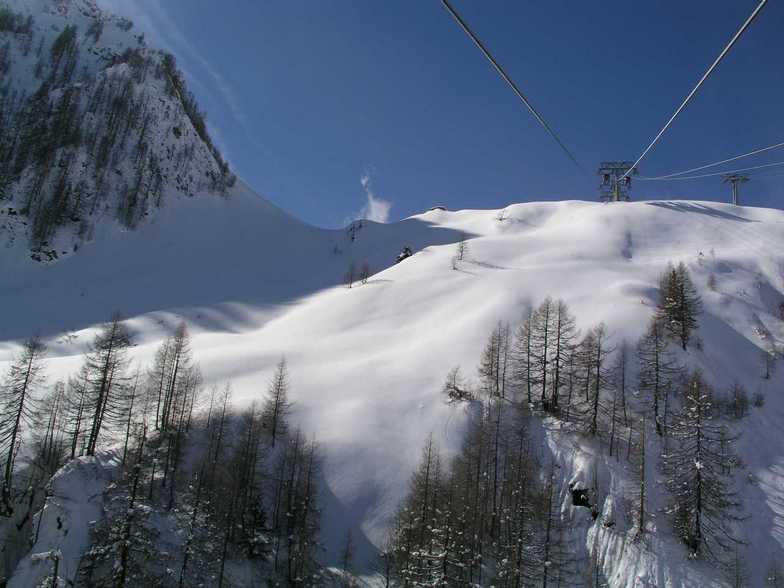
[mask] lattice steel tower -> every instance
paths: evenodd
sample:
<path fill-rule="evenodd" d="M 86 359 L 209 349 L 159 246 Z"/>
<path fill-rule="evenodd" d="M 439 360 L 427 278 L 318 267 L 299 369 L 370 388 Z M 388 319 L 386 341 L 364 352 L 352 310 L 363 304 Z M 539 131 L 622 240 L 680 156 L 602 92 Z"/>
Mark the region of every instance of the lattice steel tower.
<path fill-rule="evenodd" d="M 601 179 L 601 183 L 599 186 L 600 198 L 604 201 L 629 201 L 630 197 L 631 185 L 633 176 L 638 174 L 638 170 L 634 165 L 634 161 L 608 161 L 601 163 L 597 173 Z"/>

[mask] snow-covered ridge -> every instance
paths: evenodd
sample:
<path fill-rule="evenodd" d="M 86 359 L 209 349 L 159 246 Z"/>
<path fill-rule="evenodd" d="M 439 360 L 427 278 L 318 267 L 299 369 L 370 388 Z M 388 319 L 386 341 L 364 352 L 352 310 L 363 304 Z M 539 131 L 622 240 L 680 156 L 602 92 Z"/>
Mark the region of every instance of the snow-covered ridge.
<path fill-rule="evenodd" d="M 102 12 L 92 0 L 36 0 L 32 2 L 16 0 L 0 3 L 5 16 L 0 35 L 0 207 L 0 238 L 3 242 L 30 241 L 36 261 L 53 261 L 76 250 L 82 243 L 92 239 L 95 226 L 118 219 L 125 228 L 133 228 L 150 219 L 167 200 L 186 197 L 223 195 L 235 179 L 211 140 L 203 117 L 171 55 L 148 47 L 141 32 L 135 30 L 131 21 Z"/>
<path fill-rule="evenodd" d="M 0 343 L 0 361 L 10 360 L 17 340 L 42 328 L 52 346 L 46 368 L 53 379 L 75 372 L 91 326 L 117 308 L 129 315 L 139 343 L 134 353 L 142 365 L 148 363 L 161 336 L 183 315 L 193 326 L 193 350 L 209 383 L 232 382 L 239 405 L 259 399 L 274 365 L 284 354 L 290 365 L 296 420 L 319 440 L 325 459 L 325 541 L 333 554 L 349 526 L 353 527 L 359 559 L 371 557 L 371 544 L 380 545 L 430 433 L 447 455 L 458 451 L 469 413 L 445 402 L 441 389 L 447 371 L 459 364 L 470 375 L 492 327 L 500 320 L 517 324 L 528 308 L 549 296 L 566 300 L 583 330 L 604 321 L 614 342 L 635 343 L 646 327 L 655 305 L 658 278 L 668 262 L 686 263 L 706 306 L 698 330 L 704 346 L 687 357 L 722 391 L 735 382 L 766 396 L 765 410 L 754 410 L 740 424 L 743 471 L 738 477 L 749 517 L 742 525 L 745 554 L 760 564 L 753 577 L 760 580 L 769 562 L 782 556 L 784 511 L 780 509 L 784 448 L 778 433 L 784 416 L 784 402 L 776 394 L 782 383 L 781 371 L 768 380 L 761 378 L 760 353 L 768 344 L 784 342 L 781 308 L 784 295 L 784 211 L 685 201 L 602 204 L 581 201 L 517 204 L 500 211 L 431 211 L 391 225 L 366 224 L 357 233 L 324 231 L 296 222 L 240 186 L 228 200 L 187 200 L 167 208 L 157 220 L 131 233 L 108 230 L 75 256 L 51 266 L 33 265 L 6 249 L 0 257 L 8 287 L 2 290 L 2 306 L 15 309 Z M 709 585 L 720 580 L 717 570 L 685 560 L 685 551 L 674 539 L 662 514 L 654 544 L 633 545 L 620 529 L 603 528 L 584 516 L 578 529 L 614 586 L 665 585 Z M 598 470 L 608 508 L 616 508 L 626 472 L 590 445 L 545 425 L 540 450 L 561 464 L 563 486 L 576 479 L 585 482 Z M 338 285 L 350 264 L 369 260 L 375 275 L 351 289 Z M 454 245 L 464 234 L 470 238 L 467 259 L 453 269 Z M 394 266 L 391 261 L 403 245 L 411 245 L 416 255 Z M 52 284 L 58 284 L 56 305 L 52 300 Z M 651 481 L 659 475 L 652 462 Z"/>

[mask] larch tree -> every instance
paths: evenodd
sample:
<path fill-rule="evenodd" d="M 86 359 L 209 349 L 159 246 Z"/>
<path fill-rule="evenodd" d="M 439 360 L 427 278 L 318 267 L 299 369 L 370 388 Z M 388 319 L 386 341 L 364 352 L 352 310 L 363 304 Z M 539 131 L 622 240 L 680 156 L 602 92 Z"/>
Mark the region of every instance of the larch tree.
<path fill-rule="evenodd" d="M 124 588 L 126 584 L 126 579 L 128 575 L 129 561 L 132 539 L 132 530 L 134 522 L 135 508 L 141 475 L 142 460 L 146 435 L 146 426 L 142 434 L 135 461 L 132 470 L 132 480 L 130 493 L 120 536 L 118 561 L 115 567 L 117 584 L 118 588 Z"/>
<path fill-rule="evenodd" d="M 498 322 L 489 338 L 481 357 L 478 372 L 483 391 L 490 397 L 504 398 L 506 394 L 506 386 L 509 375 L 510 359 L 510 341 L 509 326 Z"/>
<path fill-rule="evenodd" d="M 612 385 L 612 374 L 611 369 L 607 367 L 607 359 L 613 351 L 608 342 L 609 337 L 603 323 L 590 331 L 581 343 L 582 353 L 586 375 L 587 428 L 591 435 L 595 436 L 599 433 L 600 417 L 608 413 L 607 403 L 605 397 L 605 391 Z"/>
<path fill-rule="evenodd" d="M 575 319 L 565 302 L 558 300 L 553 304 L 552 359 L 550 363 L 551 377 L 551 390 L 547 404 L 548 409 L 552 412 L 559 412 L 560 408 L 559 397 L 565 384 L 571 352 L 576 340 L 577 334 Z"/>
<path fill-rule="evenodd" d="M 349 266 L 344 275 L 343 279 L 343 283 L 350 289 L 353 287 L 355 280 L 356 282 L 357 272 L 355 264 L 352 261 Z"/>
<path fill-rule="evenodd" d="M 468 253 L 469 248 L 467 239 L 465 234 L 461 234 L 460 239 L 457 245 L 457 250 L 456 257 L 458 261 L 464 261 Z"/>
<path fill-rule="evenodd" d="M 166 338 L 158 348 L 155 355 L 153 367 L 149 370 L 148 375 L 149 382 L 148 386 L 151 394 L 156 395 L 154 426 L 155 430 L 159 430 L 161 425 L 161 410 L 163 405 L 164 395 L 167 385 L 171 362 L 172 343 L 171 338 Z"/>
<path fill-rule="evenodd" d="M 271 523 L 276 536 L 274 547 L 274 566 L 285 578 L 288 585 L 314 585 L 317 572 L 318 533 L 319 529 L 318 480 L 320 461 L 316 444 L 305 440 L 298 429 L 287 435 L 285 450 L 281 451 L 273 474 L 275 485 L 272 497 L 273 510 Z"/>
<path fill-rule="evenodd" d="M 100 434 L 108 423 L 116 424 L 122 421 L 126 410 L 125 395 L 127 380 L 125 373 L 128 364 L 127 351 L 132 343 L 131 335 L 121 317 L 117 315 L 110 322 L 103 325 L 90 346 L 90 350 L 85 359 L 85 368 L 87 373 L 88 403 L 90 422 L 86 450 L 86 455 L 94 455 Z"/>
<path fill-rule="evenodd" d="M 262 422 L 255 402 L 240 415 L 240 424 L 230 464 L 231 470 L 230 482 L 235 486 L 230 490 L 234 497 L 234 542 L 243 548 L 250 558 L 261 554 L 257 552 L 265 541 L 261 533 L 266 519 L 263 502 L 263 494 L 260 482 L 259 469 L 264 460 L 265 455 L 262 441 Z"/>
<path fill-rule="evenodd" d="M 512 374 L 515 387 L 519 392 L 524 394 L 528 405 L 532 405 L 534 389 L 537 383 L 537 374 L 534 344 L 534 312 L 530 309 L 525 318 L 518 327 L 515 334 L 514 346 L 512 350 L 513 367 Z"/>
<path fill-rule="evenodd" d="M 457 366 L 449 371 L 443 390 L 450 402 L 458 402 L 469 401 L 473 399 L 473 395 L 460 372 L 460 367 Z"/>
<path fill-rule="evenodd" d="M 704 557 L 713 561 L 726 562 L 738 540 L 733 534 L 733 525 L 740 520 L 738 513 L 741 505 L 736 495 L 731 488 L 732 480 L 726 473 L 724 464 L 732 455 L 732 439 L 728 439 L 726 429 L 714 421 L 711 404 L 711 392 L 698 372 L 690 376 L 683 394 L 683 408 L 674 416 L 670 434 L 677 444 L 661 457 L 666 486 L 672 496 L 672 503 L 668 511 L 672 516 L 674 528 L 688 549 L 691 557 Z"/>
<path fill-rule="evenodd" d="M 286 358 L 282 358 L 277 365 L 268 392 L 268 396 L 264 404 L 262 412 L 262 417 L 265 427 L 269 431 L 271 442 L 271 446 L 275 447 L 277 441 L 281 435 L 285 434 L 286 430 L 286 421 L 291 405 L 288 400 L 289 380 Z"/>
<path fill-rule="evenodd" d="M 88 400 L 88 382 L 89 372 L 86 365 L 82 365 L 78 375 L 70 378 L 67 385 L 65 401 L 65 430 L 69 440 L 70 460 L 82 454 L 85 447 L 85 431 L 87 418 Z"/>
<path fill-rule="evenodd" d="M 4 457 L 2 498 L 4 510 L 8 515 L 13 511 L 12 500 L 13 476 L 16 456 L 23 437 L 25 428 L 33 424 L 36 414 L 37 399 L 35 395 L 44 378 L 43 358 L 46 346 L 37 338 L 32 338 L 25 341 L 22 350 L 10 366 L 6 377 L 0 390 L 0 404 L 2 411 L 0 418 L 0 444 Z"/>
<path fill-rule="evenodd" d="M 37 404 L 35 423 L 36 422 L 32 436 L 34 443 L 31 465 L 37 470 L 43 479 L 49 479 L 66 461 L 68 453 L 65 429 L 65 403 L 66 387 L 63 381 L 58 381 L 48 393 Z"/>
<path fill-rule="evenodd" d="M 228 424 L 227 423 L 228 412 L 232 395 L 232 390 L 230 385 L 227 383 L 220 398 L 220 407 L 217 417 L 213 419 L 209 427 L 210 442 L 209 449 L 211 454 L 210 471 L 210 479 L 214 481 L 216 469 L 221 458 L 224 447 Z"/>
<path fill-rule="evenodd" d="M 168 353 L 169 357 L 168 370 L 162 371 L 165 375 L 165 380 L 162 403 L 160 410 L 160 428 L 164 431 L 171 427 L 176 427 L 181 412 L 188 403 L 188 377 L 193 364 L 192 353 L 190 347 L 190 337 L 185 322 L 181 322 L 176 329 L 174 334 L 168 342 L 164 342 L 159 350 L 159 354 L 165 353 L 163 349 L 165 345 L 169 347 Z M 156 366 L 156 372 L 160 369 Z"/>
<path fill-rule="evenodd" d="M 137 369 L 133 380 L 133 384 L 129 387 L 128 404 L 125 427 L 125 431 L 122 458 L 121 463 L 125 466 L 131 434 L 131 428 L 135 412 L 139 411 L 139 405 L 137 397 L 139 396 L 139 388 L 140 370 Z"/>
<path fill-rule="evenodd" d="M 441 458 L 431 436 L 425 444 L 422 459 L 418 468 L 411 479 L 409 495 L 399 513 L 395 525 L 394 553 L 398 576 L 407 586 L 418 587 L 443 585 L 444 579 L 443 568 L 444 546 L 442 542 L 440 507 L 443 488 Z"/>
<path fill-rule="evenodd" d="M 575 556 L 575 545 L 571 544 L 568 538 L 568 521 L 564 520 L 561 507 L 560 494 L 556 492 L 555 475 L 555 467 L 553 464 L 544 491 L 541 506 L 543 513 L 543 523 L 540 537 L 541 551 L 541 556 L 534 571 L 534 581 L 543 588 L 575 584 L 579 568 L 579 563 Z"/>
<path fill-rule="evenodd" d="M 625 427 L 629 427 L 629 408 L 627 403 L 629 372 L 628 368 L 629 358 L 629 350 L 627 342 L 624 340 L 621 344 L 616 354 L 616 359 L 614 367 L 614 381 L 618 394 L 623 415 L 623 423 Z"/>
<path fill-rule="evenodd" d="M 647 396 L 652 407 L 655 429 L 660 436 L 664 434 L 664 410 L 665 396 L 668 392 L 674 379 L 678 377 L 682 371 L 674 356 L 669 350 L 663 321 L 653 317 L 650 322 L 646 333 L 642 336 L 637 345 L 637 354 L 639 365 L 639 390 Z"/>
<path fill-rule="evenodd" d="M 173 401 L 168 413 L 168 419 L 170 423 L 164 433 L 167 445 L 164 469 L 164 482 L 169 481 L 169 494 L 168 509 L 174 508 L 175 500 L 175 486 L 178 480 L 179 470 L 184 452 L 183 447 L 185 435 L 189 424 L 192 407 L 192 400 L 197 397 L 201 389 L 202 378 L 198 366 L 188 365 L 182 367 L 182 371 L 176 392 L 173 396 Z"/>
<path fill-rule="evenodd" d="M 566 404 L 565 409 L 561 409 L 563 419 L 567 422 L 571 421 L 575 404 L 577 400 L 577 393 L 581 378 L 580 356 L 579 355 L 580 349 L 579 345 L 571 345 L 567 350 L 565 358 L 564 371 L 564 377 L 566 392 Z"/>
<path fill-rule="evenodd" d="M 629 419 L 627 403 L 628 368 L 628 347 L 624 340 L 617 349 L 611 371 L 612 384 L 611 389 L 611 397 L 608 415 L 610 431 L 609 450 L 610 456 L 620 457 L 620 442 L 625 430 L 628 434 L 627 451 L 627 458 L 631 450 L 631 429 L 629 425 Z"/>
<path fill-rule="evenodd" d="M 553 351 L 553 332 L 554 304 L 551 298 L 547 297 L 537 309 L 533 316 L 532 326 L 533 334 L 534 357 L 538 372 L 538 383 L 540 387 L 540 406 L 547 411 L 548 405 L 547 393 L 549 381 L 548 377 Z"/>
<path fill-rule="evenodd" d="M 646 510 L 647 484 L 646 461 L 646 419 L 644 413 L 639 426 L 639 438 L 637 460 L 639 483 L 637 501 L 637 537 L 641 537 L 645 533 L 646 527 Z"/>
<path fill-rule="evenodd" d="M 680 262 L 677 267 L 670 264 L 660 279 L 659 288 L 659 300 L 656 311 L 656 317 L 661 320 L 666 332 L 680 343 L 683 350 L 686 350 L 694 332 L 698 327 L 698 319 L 702 306 L 701 299 L 684 263 Z"/>

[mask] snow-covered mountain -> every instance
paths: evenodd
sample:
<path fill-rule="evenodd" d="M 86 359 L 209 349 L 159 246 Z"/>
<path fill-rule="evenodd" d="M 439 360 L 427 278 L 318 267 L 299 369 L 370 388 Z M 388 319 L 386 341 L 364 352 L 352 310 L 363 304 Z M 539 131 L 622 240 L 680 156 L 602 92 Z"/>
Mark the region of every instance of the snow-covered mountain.
<path fill-rule="evenodd" d="M 782 444 L 778 435 L 784 407 L 778 395 L 782 376 L 764 379 L 759 352 L 784 339 L 781 311 L 784 292 L 784 212 L 687 201 L 606 204 L 574 202 L 516 204 L 501 211 L 431 211 L 388 226 L 367 223 L 356 233 L 321 231 L 296 222 L 240 186 L 224 200 L 196 199 L 167 206 L 157 219 L 130 233 L 108 229 L 74 256 L 50 265 L 37 264 L 5 249 L 3 307 L 8 309 L 0 358 L 9 362 L 19 338 L 39 329 L 51 343 L 47 370 L 55 379 L 75 372 L 92 326 L 116 308 L 125 311 L 139 342 L 133 358 L 148 365 L 160 338 L 183 316 L 192 327 L 193 348 L 209 384 L 231 382 L 239 406 L 259 399 L 278 359 L 285 354 L 291 369 L 295 420 L 319 440 L 325 459 L 323 539 L 333 555 L 349 526 L 364 562 L 381 545 L 420 456 L 424 441 L 431 433 L 446 455 L 458 452 L 471 411 L 445 401 L 441 385 L 454 365 L 471 375 L 490 332 L 499 320 L 515 324 L 547 295 L 564 299 L 573 310 L 583 331 L 604 321 L 615 345 L 635 342 L 645 329 L 656 302 L 658 278 L 668 262 L 685 262 L 706 305 L 699 326 L 702 350 L 690 349 L 684 358 L 723 392 L 736 382 L 765 396 L 765 408 L 755 408 L 738 426 L 744 467 L 736 477 L 748 517 L 740 527 L 757 581 L 770 562 L 781 558 Z M 560 464 L 559 495 L 587 549 L 595 550 L 611 586 L 718 584 L 723 576 L 709 565 L 689 561 L 661 512 L 665 499 L 654 458 L 649 465 L 654 531 L 643 544 L 632 543 L 631 530 L 620 524 L 608 528 L 571 506 L 568 482 L 600 486 L 601 512 L 617 510 L 633 472 L 628 464 L 608 458 L 600 444 L 560 430 L 556 420 L 543 419 L 538 441 L 542 455 Z M 349 289 L 339 283 L 351 261 L 369 260 L 377 271 L 368 281 Z M 411 245 L 417 253 L 395 266 L 390 262 L 402 245 Z M 453 265 L 457 240 L 468 236 L 466 259 Z"/>
<path fill-rule="evenodd" d="M 4 243 L 19 239 L 32 247 L 35 260 L 47 261 L 75 251 L 81 243 L 92 238 L 94 226 L 113 220 L 130 229 L 145 221 L 168 200 L 202 194 L 221 195 L 235 180 L 210 138 L 204 118 L 171 54 L 146 47 L 143 33 L 135 30 L 131 21 L 102 12 L 92 0 L 11 0 L 0 3 L 0 226 Z"/>
<path fill-rule="evenodd" d="M 633 347 L 645 331 L 659 298 L 659 279 L 669 263 L 684 262 L 703 300 L 697 343 L 678 355 L 681 362 L 700 369 L 721 398 L 739 384 L 758 399 L 747 415 L 726 425 L 740 436 L 733 486 L 744 501 L 736 554 L 747 562 L 746 585 L 763 586 L 772 565 L 784 563 L 784 465 L 782 371 L 767 373 L 784 339 L 784 211 L 701 202 L 668 201 L 603 204 L 579 201 L 515 204 L 503 210 L 429 211 L 389 225 L 361 220 L 342 230 L 322 230 L 294 219 L 233 178 L 209 139 L 200 114 L 169 57 L 146 46 L 130 22 L 101 12 L 91 0 L 12 0 L 0 5 L 0 277 L 0 373 L 5 374 L 24 338 L 40 334 L 48 348 L 44 367 L 51 383 L 76 374 L 97 327 L 117 310 L 125 315 L 134 338 L 133 362 L 144 370 L 153 363 L 157 347 L 184 319 L 207 387 L 231 384 L 236 410 L 262 400 L 279 358 L 286 357 L 291 375 L 292 420 L 319 443 L 322 456 L 321 529 L 325 562 L 337 562 L 348 529 L 352 532 L 357 566 L 368 581 L 430 436 L 446 458 L 459 453 L 475 411 L 470 403 L 448 403 L 442 387 L 449 371 L 459 365 L 472 390 L 481 352 L 498 321 L 515 327 L 548 296 L 568 303 L 582 334 L 604 322 L 613 348 Z M 652 432 L 645 465 L 649 519 L 642 541 L 623 512 L 640 475 L 632 461 L 609 456 L 606 443 L 569 427 L 556 418 L 534 410 L 530 435 L 539 462 L 554 465 L 554 491 L 562 518 L 570 525 L 575 554 L 592 562 L 611 586 L 703 586 L 728 584 L 726 571 L 689 556 L 673 532 L 659 456 L 667 450 Z M 91 520 L 107 514 L 100 497 L 110 492 L 119 467 L 116 446 L 102 456 L 71 461 L 50 482 L 58 501 L 42 519 L 32 548 L 22 547 L 13 586 L 39 585 L 56 549 L 70 567 L 61 576 L 70 580 L 91 539 Z M 573 504 L 572 488 L 593 488 L 595 513 Z M 646 406 L 630 366 L 630 409 Z M 395 265 L 398 254 L 408 246 L 415 254 Z"/>

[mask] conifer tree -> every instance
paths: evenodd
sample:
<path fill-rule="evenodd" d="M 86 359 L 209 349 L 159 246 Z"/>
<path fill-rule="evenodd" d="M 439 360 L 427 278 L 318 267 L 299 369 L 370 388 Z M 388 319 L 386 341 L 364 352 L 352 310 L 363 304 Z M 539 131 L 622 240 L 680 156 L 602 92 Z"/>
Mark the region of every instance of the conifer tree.
<path fill-rule="evenodd" d="M 553 304 L 553 356 L 550 363 L 551 375 L 551 392 L 549 397 L 548 406 L 552 412 L 559 412 L 560 408 L 559 398 L 566 379 L 566 373 L 571 352 L 577 335 L 577 331 L 574 318 L 565 302 L 558 300 Z"/>
<path fill-rule="evenodd" d="M 65 429 L 69 439 L 70 459 L 74 459 L 77 455 L 81 455 L 85 445 L 85 430 L 86 426 L 88 401 L 88 379 L 89 373 L 86 365 L 83 365 L 77 376 L 69 378 L 65 401 L 65 416 L 66 422 Z"/>
<path fill-rule="evenodd" d="M 467 239 L 465 234 L 461 234 L 460 239 L 457 245 L 457 250 L 456 257 L 458 261 L 463 261 L 467 257 L 469 248 Z"/>
<path fill-rule="evenodd" d="M 546 411 L 549 405 L 547 398 L 550 368 L 550 364 L 552 360 L 554 303 L 548 296 L 534 313 L 532 323 L 534 356 L 538 371 L 538 383 L 540 387 L 540 405 Z"/>
<path fill-rule="evenodd" d="M 443 390 L 450 402 L 458 402 L 473 400 L 473 395 L 471 391 L 468 387 L 460 373 L 460 368 L 457 366 L 448 373 Z"/>
<path fill-rule="evenodd" d="M 166 338 L 161 344 L 156 351 L 153 368 L 149 370 L 148 376 L 149 380 L 149 388 L 156 396 L 154 425 L 155 431 L 160 429 L 162 417 L 161 411 L 164 399 L 164 392 L 167 387 L 167 383 L 170 369 L 171 361 L 172 342 L 170 338 Z"/>
<path fill-rule="evenodd" d="M 652 406 L 654 423 L 658 435 L 664 435 L 664 396 L 670 388 L 672 383 L 680 374 L 681 370 L 674 357 L 668 350 L 668 345 L 662 320 L 653 317 L 650 322 L 647 331 L 639 341 L 637 347 L 637 353 L 639 364 L 639 388 L 648 398 Z"/>
<path fill-rule="evenodd" d="M 491 397 L 505 398 L 506 393 L 506 386 L 509 374 L 510 345 L 509 326 L 499 322 L 491 334 L 482 355 L 478 371 L 483 391 Z"/>
<path fill-rule="evenodd" d="M 85 359 L 85 369 L 87 373 L 88 401 L 88 413 L 91 419 L 86 449 L 86 455 L 94 455 L 99 437 L 107 423 L 121 423 L 126 410 L 125 397 L 125 387 L 127 383 L 125 372 L 128 363 L 127 352 L 132 343 L 131 335 L 120 316 L 116 315 L 110 322 L 103 325 L 91 344 L 90 350 Z"/>
<path fill-rule="evenodd" d="M 646 420 L 644 414 L 640 423 L 638 451 L 638 465 L 639 483 L 637 503 L 637 515 L 638 537 L 644 534 L 646 529 L 646 507 L 647 485 L 646 462 Z"/>
<path fill-rule="evenodd" d="M 671 427 L 671 435 L 678 444 L 662 457 L 662 464 L 666 486 L 672 495 L 672 504 L 669 510 L 677 533 L 689 550 L 691 556 L 726 562 L 734 547 L 738 542 L 733 533 L 733 524 L 740 520 L 738 513 L 741 504 L 731 488 L 731 480 L 724 471 L 724 463 L 732 453 L 731 445 L 734 439 L 728 439 L 724 428 L 714 422 L 710 398 L 710 392 L 700 373 L 693 373 L 689 379 L 684 394 L 684 407 L 676 414 Z"/>
<path fill-rule="evenodd" d="M 514 347 L 512 351 L 513 365 L 513 380 L 518 391 L 524 393 L 528 405 L 532 405 L 534 389 L 537 383 L 537 374 L 534 344 L 534 313 L 530 309 L 528 314 L 518 327 L 515 336 Z"/>
<path fill-rule="evenodd" d="M 657 319 L 661 320 L 666 332 L 680 343 L 685 351 L 693 333 L 698 327 L 698 318 L 702 305 L 700 297 L 684 263 L 680 262 L 676 268 L 670 264 L 660 279 L 659 290 L 659 301 L 656 312 Z"/>
<path fill-rule="evenodd" d="M 317 571 L 317 560 L 319 521 L 319 510 L 317 498 L 317 477 L 319 473 L 319 462 L 316 443 L 304 441 L 301 431 L 295 430 L 287 447 L 287 466 L 282 504 L 285 514 L 283 527 L 280 531 L 285 539 L 286 547 L 286 578 L 289 585 L 312 585 Z"/>
<path fill-rule="evenodd" d="M 236 544 L 242 547 L 249 557 L 260 555 L 259 551 L 264 542 L 260 532 L 264 527 L 266 517 L 263 504 L 263 494 L 259 477 L 259 467 L 264 462 L 265 456 L 262 444 L 262 424 L 259 412 L 254 403 L 240 415 L 240 425 L 230 465 L 231 471 L 231 482 L 234 486 L 233 492 L 236 496 L 234 507 L 235 530 L 233 539 Z"/>
<path fill-rule="evenodd" d="M 420 465 L 412 478 L 409 496 L 398 515 L 394 551 L 399 575 L 406 585 L 413 587 L 437 586 L 444 584 L 443 563 L 445 548 L 442 538 L 439 501 L 442 493 L 442 477 L 440 457 L 431 436 L 426 443 Z"/>
<path fill-rule="evenodd" d="M 623 424 L 627 428 L 629 425 L 629 408 L 627 404 L 628 384 L 629 375 L 628 370 L 628 362 L 629 354 L 627 342 L 623 340 L 616 354 L 616 359 L 614 367 L 614 383 L 617 391 L 622 412 Z"/>
<path fill-rule="evenodd" d="M 563 418 L 567 422 L 571 422 L 574 412 L 574 407 L 578 400 L 577 395 L 581 379 L 584 377 L 581 373 L 580 356 L 580 345 L 571 345 L 567 350 L 565 359 L 564 372 L 564 376 L 566 392 L 566 405 L 565 410 L 562 409 Z"/>
<path fill-rule="evenodd" d="M 10 514 L 12 510 L 12 494 L 14 466 L 19 446 L 24 436 L 25 428 L 33 425 L 38 401 L 36 395 L 37 389 L 44 380 L 43 365 L 42 361 L 45 351 L 45 345 L 36 337 L 26 340 L 18 356 L 11 364 L 0 391 L 0 405 L 2 409 L 0 419 L 0 447 L 4 455 L 2 500 L 5 513 Z"/>
<path fill-rule="evenodd" d="M 162 403 L 160 410 L 160 427 L 164 431 L 177 425 L 179 414 L 188 404 L 188 376 L 192 367 L 193 360 L 190 345 L 190 338 L 187 327 L 183 320 L 177 327 L 172 337 L 169 341 L 162 344 L 159 354 L 167 355 L 162 347 L 167 346 L 169 358 L 167 371 L 165 358 L 163 367 L 156 366 L 156 372 L 160 369 L 165 375 L 165 379 Z"/>
<path fill-rule="evenodd" d="M 48 479 L 64 464 L 67 454 L 67 444 L 65 439 L 64 420 L 65 384 L 59 380 L 54 386 L 50 393 L 43 397 L 38 404 L 34 430 L 32 434 L 34 446 L 31 464 L 43 479 Z"/>
<path fill-rule="evenodd" d="M 264 404 L 262 416 L 265 428 L 269 431 L 271 442 L 271 446 L 275 447 L 277 440 L 286 433 L 286 429 L 287 425 L 286 421 L 291 405 L 288 400 L 289 379 L 286 359 L 282 358 L 277 365 L 271 382 L 269 388 L 269 395 Z"/>
<path fill-rule="evenodd" d="M 142 434 L 135 461 L 132 471 L 132 481 L 130 494 L 124 522 L 121 533 L 119 560 L 116 567 L 117 571 L 117 584 L 118 588 L 124 588 L 128 574 L 129 560 L 131 545 L 132 528 L 134 519 L 135 504 L 137 499 L 137 493 L 139 489 L 140 477 L 146 432 L 146 427 Z"/>
<path fill-rule="evenodd" d="M 541 558 L 534 569 L 534 581 L 543 588 L 550 586 L 560 586 L 574 584 L 579 570 L 579 563 L 575 555 L 575 546 L 568 541 L 568 521 L 565 521 L 561 509 L 560 494 L 556 491 L 555 480 L 555 467 L 553 464 L 543 494 L 542 506 L 544 519 L 542 533 L 540 541 L 541 547 Z"/>
<path fill-rule="evenodd" d="M 227 412 L 231 400 L 232 392 L 231 386 L 228 383 L 225 387 L 221 397 L 220 410 L 219 416 L 214 420 L 214 432 L 211 432 L 211 439 L 213 436 L 215 440 L 213 450 L 213 465 L 219 460 L 223 446 L 223 440 L 226 433 L 226 426 Z"/>
<path fill-rule="evenodd" d="M 588 432 L 594 437 L 600 432 L 600 417 L 609 413 L 605 396 L 605 391 L 611 386 L 611 370 L 606 366 L 607 360 L 613 349 L 609 347 L 606 329 L 603 323 L 590 331 L 581 343 L 581 353 L 585 369 L 586 391 L 586 401 L 587 405 L 586 414 Z"/>

